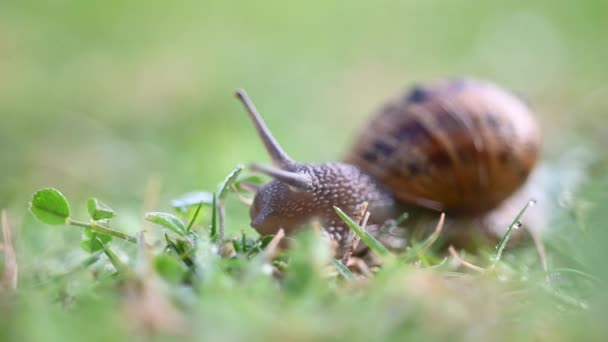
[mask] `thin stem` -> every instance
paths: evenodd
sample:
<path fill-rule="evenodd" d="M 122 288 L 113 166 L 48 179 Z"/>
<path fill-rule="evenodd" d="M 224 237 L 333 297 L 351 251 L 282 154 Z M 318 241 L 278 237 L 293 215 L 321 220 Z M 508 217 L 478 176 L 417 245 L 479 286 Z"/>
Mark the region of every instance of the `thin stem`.
<path fill-rule="evenodd" d="M 448 249 L 448 250 L 450 254 L 453 258 L 455 260 L 461 265 L 466 267 L 472 270 L 483 273 L 485 270 L 483 268 L 473 264 L 465 260 L 459 256 L 455 249 L 451 244 Z"/>
<path fill-rule="evenodd" d="M 401 257 L 401 262 L 406 262 L 410 260 L 416 255 L 420 260 L 423 256 L 422 253 L 426 251 L 439 237 L 442 231 L 444 225 L 445 219 L 445 213 L 441 213 L 439 220 L 433 233 L 427 237 L 424 241 L 418 244 L 412 246 L 410 250 Z"/>
<path fill-rule="evenodd" d="M 217 204 L 218 208 L 217 207 L 218 213 L 219 226 L 218 229 L 217 242 L 219 250 L 223 247 L 225 234 L 225 215 L 226 217 L 225 208 L 223 203 L 220 199 Z"/>
<path fill-rule="evenodd" d="M 69 218 L 66 221 L 67 224 L 70 225 L 86 228 L 92 228 L 92 227 L 89 223 L 73 220 Z"/>
<path fill-rule="evenodd" d="M 186 232 L 189 232 L 191 229 L 195 221 L 199 214 L 201 208 L 203 204 L 203 202 L 201 202 L 197 207 L 197 208 L 186 229 Z"/>
<path fill-rule="evenodd" d="M 530 199 L 518 214 L 508 228 L 506 232 L 499 243 L 496 247 L 496 252 L 493 259 L 493 267 L 501 260 L 502 254 L 511 235 L 514 229 L 519 229 L 522 224 L 520 221 L 522 217 L 528 208 L 536 204 L 536 200 Z"/>
<path fill-rule="evenodd" d="M 136 244 L 136 239 L 131 236 L 118 231 L 116 231 L 110 228 L 99 225 L 96 221 L 91 221 L 90 223 L 74 220 L 69 217 L 66 221 L 67 224 L 71 225 L 85 228 L 89 228 L 96 232 L 102 234 L 109 235 L 125 240 Z"/>
<path fill-rule="evenodd" d="M 343 261 L 333 258 L 332 257 L 331 261 L 338 272 L 341 275 L 348 281 L 352 281 L 356 278 L 355 277 L 348 267 L 343 263 Z"/>
<path fill-rule="evenodd" d="M 218 204 L 217 206 L 218 199 L 216 194 L 215 193 L 213 194 L 212 209 L 211 225 L 210 234 L 210 238 L 212 242 L 218 241 L 217 240 L 217 220 Z"/>

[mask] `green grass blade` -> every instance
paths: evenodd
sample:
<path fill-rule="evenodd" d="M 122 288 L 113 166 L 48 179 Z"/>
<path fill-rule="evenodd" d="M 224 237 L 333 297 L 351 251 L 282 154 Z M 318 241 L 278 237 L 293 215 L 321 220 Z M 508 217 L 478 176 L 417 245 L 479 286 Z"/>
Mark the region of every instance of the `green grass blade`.
<path fill-rule="evenodd" d="M 536 200 L 532 199 L 527 202 L 527 203 L 518 214 L 505 233 L 499 243 L 496 247 L 496 252 L 493 258 L 493 263 L 495 264 L 501 260 L 502 254 L 511 235 L 514 229 L 518 229 L 521 225 L 520 221 L 523 215 L 529 207 L 536 205 Z"/>
<path fill-rule="evenodd" d="M 211 221 L 210 238 L 212 242 L 215 242 L 217 238 L 217 210 L 218 212 L 217 203 L 217 196 L 214 192 L 212 202 L 212 216 Z"/>
<path fill-rule="evenodd" d="M 445 214 L 442 213 L 439 220 L 437 227 L 434 232 L 430 235 L 421 243 L 414 245 L 409 251 L 399 258 L 402 263 L 406 263 L 413 260 L 419 253 L 421 251 L 425 250 L 431 246 L 439 237 L 441 233 L 443 226 L 445 218 Z"/>
<path fill-rule="evenodd" d="M 193 216 L 188 224 L 186 228 L 186 232 L 189 232 L 198 216 L 201 208 L 203 204 L 203 202 L 201 202 L 197 207 L 195 212 Z"/>
<path fill-rule="evenodd" d="M 236 166 L 236 168 L 229 173 L 221 184 L 219 185 L 217 193 L 217 198 L 222 201 L 225 197 L 230 186 L 230 185 L 234 183 L 241 172 L 244 168 L 244 166 L 240 164 Z"/>
<path fill-rule="evenodd" d="M 96 198 L 89 198 L 87 202 L 87 209 L 92 219 L 95 220 L 112 219 L 115 215 L 114 210 L 104 203 L 100 201 Z"/>
<path fill-rule="evenodd" d="M 392 255 L 390 251 L 376 239 L 372 235 L 365 231 L 362 227 L 339 208 L 334 206 L 334 209 L 340 217 L 348 226 L 351 229 L 356 233 L 367 246 L 379 255 L 385 257 Z"/>
<path fill-rule="evenodd" d="M 432 235 L 428 237 L 424 240 L 424 241 L 413 246 L 403 255 L 399 258 L 400 262 L 405 263 L 413 261 L 415 259 L 419 252 L 425 249 L 433 243 L 435 239 Z"/>
<path fill-rule="evenodd" d="M 348 268 L 348 267 L 343 264 L 342 261 L 338 260 L 339 259 L 332 258 L 331 260 L 336 269 L 346 280 L 351 281 L 355 279 L 354 275 L 353 274 Z"/>
<path fill-rule="evenodd" d="M 185 236 L 187 230 L 185 225 L 182 220 L 174 215 L 169 213 L 159 212 L 148 212 L 145 216 L 145 220 L 155 223 L 164 227 L 168 229 L 181 236 Z"/>

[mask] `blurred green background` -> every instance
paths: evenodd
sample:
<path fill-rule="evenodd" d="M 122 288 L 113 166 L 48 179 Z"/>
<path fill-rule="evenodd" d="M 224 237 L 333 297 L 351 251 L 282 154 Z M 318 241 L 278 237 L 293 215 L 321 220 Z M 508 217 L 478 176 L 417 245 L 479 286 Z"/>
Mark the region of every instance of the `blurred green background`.
<path fill-rule="evenodd" d="M 213 187 L 236 163 L 268 160 L 232 90 L 239 86 L 247 89 L 285 149 L 296 159 L 311 161 L 339 159 L 368 115 L 389 98 L 397 96 L 415 81 L 462 75 L 491 79 L 528 97 L 541 116 L 548 151 L 561 151 L 564 138 L 583 134 L 591 140 L 606 139 L 606 129 L 595 123 L 606 118 L 608 40 L 607 1 L 397 1 L 360 2 L 344 1 L 285 2 L 281 1 L 182 1 L 171 3 L 156 1 L 3 1 L 0 5 L 0 207 L 22 208 L 33 190 L 45 186 L 57 187 L 74 199 L 94 194 L 111 203 L 131 206 L 143 199 L 145 184 L 153 177 L 161 181 L 162 202 L 188 190 Z"/>
<path fill-rule="evenodd" d="M 76 248 L 80 234 L 68 229 L 55 229 L 36 223 L 26 210 L 32 192 L 43 187 L 57 187 L 69 197 L 77 217 L 86 217 L 84 200 L 94 195 L 118 210 L 121 229 L 140 229 L 147 190 L 161 194 L 154 209 L 169 210 L 169 200 L 191 190 L 212 190 L 236 164 L 269 160 L 242 108 L 231 94 L 237 86 L 247 89 L 279 141 L 294 158 L 305 161 L 326 161 L 340 158 L 370 114 L 386 100 L 399 95 L 415 82 L 453 76 L 470 76 L 492 80 L 525 96 L 538 113 L 545 140 L 545 157 L 548 161 L 582 145 L 594 150 L 600 162 L 589 173 L 590 202 L 579 202 L 595 209 L 588 226 L 603 228 L 606 189 L 604 176 L 606 161 L 608 94 L 607 0 L 475 1 L 308 1 L 304 2 L 268 1 L 51 1 L 0 1 L 0 208 L 8 208 L 11 220 L 19 230 L 22 275 L 81 258 L 65 251 Z M 583 236 L 572 228 L 573 239 L 563 253 L 589 262 L 588 268 L 604 274 L 606 229 L 589 229 L 594 235 Z M 228 228 L 237 231 L 247 226 L 247 208 L 233 199 L 228 204 Z M 64 327 L 47 318 L 57 314 L 56 310 L 40 312 L 48 326 L 39 326 L 42 340 L 47 329 L 61 331 L 60 338 L 73 324 L 73 318 L 59 309 Z M 96 317 L 81 316 L 83 327 L 97 323 Z M 61 230 L 75 245 L 67 248 Z M 259 316 L 257 306 L 250 311 L 252 317 Z M 575 225 L 570 221 L 564 221 L 561 228 Z M 23 320 L 23 332 L 31 321 Z M 599 306 L 598 318 L 606 306 Z"/>

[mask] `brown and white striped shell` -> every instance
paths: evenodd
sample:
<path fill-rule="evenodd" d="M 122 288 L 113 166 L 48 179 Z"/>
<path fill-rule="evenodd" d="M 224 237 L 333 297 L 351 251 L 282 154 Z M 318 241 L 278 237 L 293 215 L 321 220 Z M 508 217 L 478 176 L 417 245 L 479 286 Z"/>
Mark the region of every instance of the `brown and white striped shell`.
<path fill-rule="evenodd" d="M 473 215 L 491 210 L 503 201 L 524 183 L 534 166 L 539 155 L 541 142 L 539 128 L 529 108 L 521 99 L 491 83 L 477 80 L 468 79 L 438 82 L 414 88 L 407 95 L 388 104 L 375 115 L 371 119 L 355 140 L 355 144 L 346 157 L 346 162 L 357 166 L 380 181 L 401 201 L 458 214 Z"/>

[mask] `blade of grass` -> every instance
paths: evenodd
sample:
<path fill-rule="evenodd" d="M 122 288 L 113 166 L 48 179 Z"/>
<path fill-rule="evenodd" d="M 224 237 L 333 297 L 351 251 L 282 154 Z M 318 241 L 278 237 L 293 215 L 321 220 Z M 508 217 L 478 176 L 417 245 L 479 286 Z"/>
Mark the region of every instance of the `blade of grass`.
<path fill-rule="evenodd" d="M 353 274 L 340 260 L 333 258 L 331 260 L 336 269 L 340 275 L 348 281 L 351 281 L 355 279 L 355 278 Z"/>
<path fill-rule="evenodd" d="M 409 213 L 407 212 L 405 212 L 399 216 L 394 222 L 395 226 L 399 226 L 400 225 L 404 222 L 409 218 Z"/>
<path fill-rule="evenodd" d="M 416 256 L 423 252 L 431 246 L 439 237 L 442 231 L 444 225 L 445 219 L 445 213 L 442 213 L 437 224 L 435 229 L 433 233 L 426 238 L 423 242 L 418 244 L 414 246 L 406 253 L 400 258 L 401 263 L 406 263 L 412 260 Z"/>
<path fill-rule="evenodd" d="M 529 207 L 536 205 L 536 200 L 530 199 L 518 214 L 505 233 L 499 243 L 496 247 L 496 252 L 493 258 L 493 266 L 500 261 L 503 252 L 512 233 L 514 229 L 518 229 L 521 225 L 520 221 L 523 215 Z"/>
<path fill-rule="evenodd" d="M 218 247 L 218 250 L 221 250 L 224 242 L 225 230 L 226 215 L 225 211 L 225 207 L 222 201 L 221 200 L 217 202 L 217 216 L 218 220 L 217 231 L 217 237 L 216 239 Z"/>
<path fill-rule="evenodd" d="M 210 231 L 210 238 L 212 242 L 216 242 L 217 240 L 217 209 L 218 211 L 217 204 L 217 196 L 214 192 L 213 196 L 212 205 L 211 230 Z"/>
<path fill-rule="evenodd" d="M 203 204 L 203 202 L 201 202 L 197 207 L 195 212 L 193 216 L 188 224 L 186 228 L 186 232 L 189 232 L 191 229 L 195 221 L 199 214 L 201 208 Z"/>
<path fill-rule="evenodd" d="M 241 247 L 243 252 L 246 252 L 247 250 L 247 240 L 245 232 L 242 229 L 241 234 Z"/>
<path fill-rule="evenodd" d="M 356 249 L 360 240 L 359 236 L 355 234 L 352 230 L 349 230 L 346 241 L 344 247 L 344 254 L 341 259 L 342 263 L 346 265 L 352 255 Z M 367 210 L 368 206 L 368 202 L 364 202 L 364 203 L 361 209 L 361 212 L 356 215 L 357 221 L 361 226 L 362 230 L 366 229 L 367 222 L 370 216 L 370 212 Z"/>
<path fill-rule="evenodd" d="M 244 167 L 244 166 L 240 164 L 236 166 L 236 168 L 229 173 L 221 184 L 219 185 L 218 190 L 216 193 L 217 197 L 220 201 L 224 199 L 227 193 L 227 191 L 230 187 L 230 185 L 234 183 Z"/>
<path fill-rule="evenodd" d="M 184 263 L 184 264 L 190 268 L 193 268 L 195 264 L 193 260 L 190 257 L 195 253 L 196 249 L 192 248 L 188 250 L 182 250 L 175 242 L 171 240 L 167 234 L 165 234 L 165 239 L 167 243 L 168 248 L 170 248 Z"/>
<path fill-rule="evenodd" d="M 339 208 L 334 206 L 334 209 L 340 217 L 348 226 L 352 230 L 353 230 L 368 247 L 379 255 L 385 257 L 392 256 L 391 252 L 375 238 L 365 230 L 351 218 Z"/>

